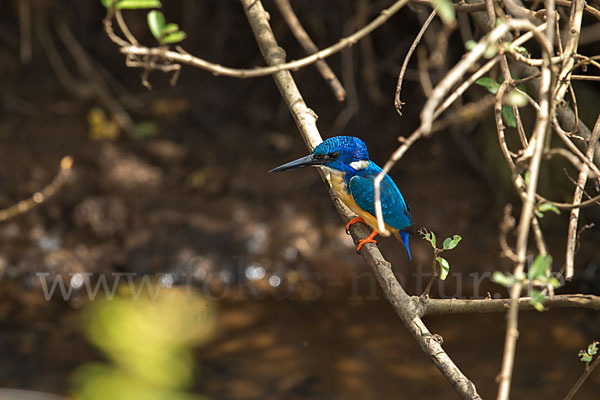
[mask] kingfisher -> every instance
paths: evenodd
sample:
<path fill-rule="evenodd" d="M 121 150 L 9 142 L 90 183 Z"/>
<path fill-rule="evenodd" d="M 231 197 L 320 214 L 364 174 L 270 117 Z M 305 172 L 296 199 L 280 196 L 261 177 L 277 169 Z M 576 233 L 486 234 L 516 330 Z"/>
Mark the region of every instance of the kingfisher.
<path fill-rule="evenodd" d="M 350 220 L 346 226 L 347 233 L 352 224 L 360 222 L 369 226 L 373 231 L 367 238 L 360 240 L 356 248 L 359 253 L 364 243 L 376 243 L 374 238 L 378 234 L 374 203 L 374 181 L 376 177 L 382 170 L 378 165 L 370 161 L 366 145 L 361 139 L 349 136 L 338 136 L 327 139 L 320 144 L 308 155 L 277 167 L 268 172 L 278 172 L 310 166 L 322 167 L 330 173 L 330 179 L 334 192 L 343 203 L 358 216 Z M 410 210 L 394 181 L 386 174 L 381 183 L 381 204 L 385 226 L 405 247 L 411 260 L 409 245 L 409 234 L 414 232 Z"/>

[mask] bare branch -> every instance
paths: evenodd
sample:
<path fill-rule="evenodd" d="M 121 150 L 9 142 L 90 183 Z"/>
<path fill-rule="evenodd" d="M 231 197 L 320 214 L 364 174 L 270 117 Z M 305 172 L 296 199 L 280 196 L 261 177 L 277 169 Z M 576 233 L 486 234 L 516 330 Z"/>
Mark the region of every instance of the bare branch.
<path fill-rule="evenodd" d="M 565 271 L 565 279 L 570 280 L 572 279 L 574 272 L 574 260 L 577 231 L 577 227 L 579 218 L 579 207 L 576 207 L 571 210 L 569 221 L 569 226 L 568 230 Z M 587 164 L 584 164 L 581 168 L 578 178 L 573 197 L 573 204 L 579 206 L 581 201 L 588 175 L 589 168 Z M 586 158 L 592 158 L 594 154 L 596 146 L 600 137 L 600 115 L 599 115 L 595 124 L 588 146 L 586 153 Z"/>
<path fill-rule="evenodd" d="M 18 215 L 22 214 L 43 203 L 58 191 L 71 175 L 73 162 L 73 158 L 69 156 L 65 156 L 61 161 L 59 171 L 50 184 L 46 186 L 41 190 L 35 193 L 29 198 L 21 201 L 7 208 L 0 211 L 0 222 L 5 221 Z"/>
<path fill-rule="evenodd" d="M 317 53 L 319 50 L 301 24 L 298 18 L 294 12 L 289 0 L 275 0 L 276 5 L 293 34 L 304 49 L 308 54 Z M 317 60 L 315 65 L 323 78 L 329 85 L 331 88 L 338 101 L 344 101 L 347 93 L 335 74 L 324 60 Z"/>
<path fill-rule="evenodd" d="M 443 349 L 437 335 L 431 334 L 418 315 L 418 311 L 415 303 L 406 293 L 393 274 L 390 263 L 385 260 L 374 243 L 362 247 L 361 254 L 375 274 L 386 295 L 399 316 L 418 343 L 422 349 L 431 359 L 453 386 L 462 399 L 480 399 L 475 387 L 462 373 Z M 306 105 L 289 71 L 280 71 L 273 76 L 281 94 L 292 114 L 302 136 L 310 149 L 321 141 L 320 135 L 316 127 L 316 116 Z M 268 64 L 272 65 L 283 62 L 284 52 L 278 45 L 268 22 L 265 11 L 260 0 L 240 0 L 243 6 L 262 53 Z M 332 193 L 332 198 L 340 214 L 345 221 L 350 220 L 351 214 L 347 208 Z M 354 239 L 358 240 L 357 233 L 363 233 L 367 228 L 354 224 L 351 229 Z M 321 176 L 325 179 L 324 173 L 320 170 Z"/>

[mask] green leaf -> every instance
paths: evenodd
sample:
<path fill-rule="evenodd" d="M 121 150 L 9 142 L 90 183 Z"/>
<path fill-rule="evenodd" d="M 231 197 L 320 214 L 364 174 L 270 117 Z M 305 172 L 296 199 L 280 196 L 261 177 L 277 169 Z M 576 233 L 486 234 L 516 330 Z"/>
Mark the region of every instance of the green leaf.
<path fill-rule="evenodd" d="M 546 255 L 538 255 L 535 259 L 532 265 L 529 269 L 528 274 L 528 278 L 530 281 L 539 280 L 545 283 L 548 279 L 548 274 L 550 266 L 552 262 L 552 256 L 548 254 Z"/>
<path fill-rule="evenodd" d="M 442 257 L 436 257 L 436 260 L 440 266 L 441 270 L 440 273 L 440 279 L 444 281 L 447 277 L 449 272 L 450 267 L 448 261 Z"/>
<path fill-rule="evenodd" d="M 178 32 L 171 33 L 165 36 L 160 40 L 161 44 L 169 44 L 176 43 L 180 42 L 186 38 L 186 34 L 182 31 L 178 31 Z"/>
<path fill-rule="evenodd" d="M 502 106 L 502 113 L 503 119 L 505 123 L 508 127 L 516 128 L 516 119 L 514 115 L 511 107 L 507 105 L 503 105 L 505 106 Z"/>
<path fill-rule="evenodd" d="M 484 51 L 483 53 L 483 57 L 487 59 L 491 59 L 492 58 L 496 55 L 497 51 L 497 47 L 494 45 L 488 45 Z"/>
<path fill-rule="evenodd" d="M 594 342 L 588 346 L 587 353 L 592 356 L 596 355 L 598 351 L 598 342 Z"/>
<path fill-rule="evenodd" d="M 155 8 L 159 8 L 162 6 L 160 0 L 120 0 L 116 5 L 116 9 L 140 9 Z"/>
<path fill-rule="evenodd" d="M 559 281 L 556 277 L 552 276 L 547 279 L 547 283 L 551 285 L 555 288 L 557 288 L 561 286 L 560 282 Z"/>
<path fill-rule="evenodd" d="M 101 0 L 102 5 L 107 8 L 110 8 L 114 2 L 119 0 Z"/>
<path fill-rule="evenodd" d="M 469 41 L 465 42 L 465 49 L 470 51 L 471 50 L 476 47 L 477 44 L 478 43 L 473 40 L 467 40 Z"/>
<path fill-rule="evenodd" d="M 591 362 L 593 359 L 593 357 L 588 354 L 584 352 L 580 352 L 580 357 L 581 361 L 586 362 Z"/>
<path fill-rule="evenodd" d="M 496 94 L 500 86 L 500 84 L 494 80 L 488 77 L 483 77 L 476 80 L 475 83 L 485 88 L 492 94 Z"/>
<path fill-rule="evenodd" d="M 433 249 L 436 249 L 436 237 L 434 233 L 433 232 L 429 232 L 425 229 L 423 227 L 423 229 L 418 232 L 423 236 L 423 238 L 426 240 L 430 243 Z"/>
<path fill-rule="evenodd" d="M 512 90 L 507 96 L 505 100 L 508 105 L 519 107 L 523 107 L 527 105 L 528 103 L 527 97 L 522 93 L 516 90 Z"/>
<path fill-rule="evenodd" d="M 549 202 L 543 202 L 536 207 L 536 216 L 539 212 L 543 217 L 543 213 L 548 212 L 546 211 L 551 211 L 558 215 L 560 215 L 560 210 L 553 204 Z"/>
<path fill-rule="evenodd" d="M 544 294 L 540 291 L 536 290 L 532 290 L 531 297 L 529 301 L 537 311 L 544 311 L 545 309 L 543 305 L 543 301 L 544 302 L 546 298 Z"/>
<path fill-rule="evenodd" d="M 165 26 L 165 20 L 164 15 L 161 11 L 153 10 L 147 13 L 147 19 L 148 25 L 152 34 L 157 40 L 161 40 L 163 30 Z"/>
<path fill-rule="evenodd" d="M 453 238 L 446 238 L 443 243 L 443 249 L 446 250 L 451 250 L 455 248 L 458 244 L 462 238 L 460 235 L 454 235 Z"/>
<path fill-rule="evenodd" d="M 179 31 L 179 27 L 178 24 L 172 23 L 168 23 L 170 24 L 166 24 L 162 29 L 162 35 L 165 36 L 165 35 Z"/>
<path fill-rule="evenodd" d="M 513 276 L 511 275 L 505 275 L 504 273 L 497 271 L 495 271 L 492 276 L 491 280 L 496 283 L 506 287 L 510 287 L 514 284 L 515 280 Z"/>
<path fill-rule="evenodd" d="M 157 135 L 158 131 L 159 131 L 158 126 L 155 121 L 143 121 L 138 123 L 134 126 L 133 132 L 133 136 L 137 139 L 146 139 Z"/>
<path fill-rule="evenodd" d="M 529 170 L 527 171 L 526 171 L 523 178 L 526 185 L 530 184 L 529 183 L 529 180 L 530 174 Z"/>
<path fill-rule="evenodd" d="M 451 0 L 432 0 L 437 10 L 438 15 L 439 15 L 443 22 L 447 25 L 455 21 L 455 11 L 452 4 Z"/>

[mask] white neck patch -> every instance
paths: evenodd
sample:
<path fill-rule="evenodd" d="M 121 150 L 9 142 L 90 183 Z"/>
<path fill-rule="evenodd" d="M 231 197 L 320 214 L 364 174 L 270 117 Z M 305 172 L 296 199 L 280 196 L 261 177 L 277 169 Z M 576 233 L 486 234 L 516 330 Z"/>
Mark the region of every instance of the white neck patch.
<path fill-rule="evenodd" d="M 361 160 L 359 161 L 354 161 L 349 164 L 354 170 L 361 170 L 369 166 L 369 161 L 365 160 Z"/>

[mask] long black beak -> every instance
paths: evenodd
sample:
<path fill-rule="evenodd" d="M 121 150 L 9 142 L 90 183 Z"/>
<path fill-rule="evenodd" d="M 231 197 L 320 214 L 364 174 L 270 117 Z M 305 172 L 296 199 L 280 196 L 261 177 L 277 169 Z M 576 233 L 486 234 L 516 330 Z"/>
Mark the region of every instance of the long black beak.
<path fill-rule="evenodd" d="M 271 173 L 275 172 L 279 172 L 289 170 L 310 166 L 323 165 L 328 161 L 323 158 L 319 159 L 315 158 L 312 154 L 309 155 L 290 162 L 277 167 L 269 171 Z"/>

